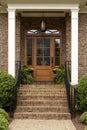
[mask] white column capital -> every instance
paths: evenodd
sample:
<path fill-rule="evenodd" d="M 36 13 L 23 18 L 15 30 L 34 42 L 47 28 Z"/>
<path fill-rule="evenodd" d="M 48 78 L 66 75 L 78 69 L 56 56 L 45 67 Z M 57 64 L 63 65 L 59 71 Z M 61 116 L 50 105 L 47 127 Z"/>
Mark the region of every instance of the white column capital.
<path fill-rule="evenodd" d="M 7 8 L 7 11 L 10 12 L 16 12 L 16 9 L 13 9 Z"/>
<path fill-rule="evenodd" d="M 78 15 L 79 9 L 74 9 L 72 10 L 71 11 L 71 20 L 76 19 L 78 19 Z"/>
<path fill-rule="evenodd" d="M 71 9 L 71 12 L 79 12 L 79 9 Z"/>
<path fill-rule="evenodd" d="M 8 9 L 8 19 L 15 19 L 16 11 L 15 9 Z"/>

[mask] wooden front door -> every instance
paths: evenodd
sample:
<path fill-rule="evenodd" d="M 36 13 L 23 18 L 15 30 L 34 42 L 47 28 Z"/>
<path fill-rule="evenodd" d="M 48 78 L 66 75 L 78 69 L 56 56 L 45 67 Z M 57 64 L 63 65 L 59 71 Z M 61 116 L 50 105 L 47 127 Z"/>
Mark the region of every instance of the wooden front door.
<path fill-rule="evenodd" d="M 28 37 L 27 39 L 26 54 L 27 54 L 26 57 L 27 57 L 26 60 L 26 64 L 34 68 L 33 76 L 35 81 L 52 81 L 54 80 L 53 73 L 53 69 L 55 66 L 56 65 L 60 65 L 60 52 L 61 54 L 60 45 L 60 38 L 57 37 L 44 35 L 45 36 L 40 36 Z"/>
<path fill-rule="evenodd" d="M 35 68 L 34 77 L 36 81 L 53 81 L 53 75 L 52 68 L 50 68 L 54 65 L 53 64 L 51 60 L 52 56 L 53 58 L 53 51 L 51 42 L 52 42 L 50 37 L 37 37 L 35 40 L 35 45 L 36 43 L 35 50 L 35 55 L 36 53 L 35 58 Z"/>

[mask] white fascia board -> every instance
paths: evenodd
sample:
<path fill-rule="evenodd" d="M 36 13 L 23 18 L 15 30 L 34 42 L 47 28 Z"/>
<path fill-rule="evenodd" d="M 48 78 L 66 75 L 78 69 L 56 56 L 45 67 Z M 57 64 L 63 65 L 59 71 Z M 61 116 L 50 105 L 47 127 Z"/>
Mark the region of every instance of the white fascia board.
<path fill-rule="evenodd" d="M 79 8 L 79 4 L 8 4 L 8 9 L 16 9 L 20 10 L 21 9 L 29 9 L 32 10 L 30 9 L 36 10 L 37 9 L 44 10 L 42 9 L 47 10 L 45 9 L 50 10 L 48 9 L 54 10 L 58 10 L 56 9 L 61 10 L 66 9 L 67 10 L 71 9 L 72 11 L 73 9 L 78 10 Z"/>

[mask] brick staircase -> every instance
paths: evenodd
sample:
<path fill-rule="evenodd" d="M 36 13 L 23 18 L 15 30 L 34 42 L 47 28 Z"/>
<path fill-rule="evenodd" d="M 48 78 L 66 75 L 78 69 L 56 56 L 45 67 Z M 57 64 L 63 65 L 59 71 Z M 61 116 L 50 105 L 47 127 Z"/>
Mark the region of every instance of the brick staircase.
<path fill-rule="evenodd" d="M 68 108 L 67 101 L 66 90 L 64 85 L 21 85 L 20 89 L 19 90 L 19 94 L 17 106 L 16 110 L 14 114 L 14 118 L 19 119 L 69 119 L 71 118 L 70 115 Z"/>

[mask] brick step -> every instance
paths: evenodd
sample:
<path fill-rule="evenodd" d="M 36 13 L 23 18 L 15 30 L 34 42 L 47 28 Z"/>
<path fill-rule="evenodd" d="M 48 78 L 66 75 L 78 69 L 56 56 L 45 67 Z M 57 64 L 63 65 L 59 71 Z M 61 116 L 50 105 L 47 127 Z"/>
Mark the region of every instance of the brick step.
<path fill-rule="evenodd" d="M 46 92 L 42 91 L 19 91 L 19 94 L 23 94 L 21 95 L 26 94 L 55 94 L 53 95 L 58 94 L 66 94 L 66 91 L 44 91 Z"/>
<path fill-rule="evenodd" d="M 56 94 L 52 93 L 26 93 L 24 94 L 19 94 L 19 96 L 24 96 L 22 97 L 28 96 L 26 97 L 30 96 L 34 96 L 32 95 L 36 96 L 40 96 L 38 97 L 43 96 L 56 96 L 54 97 L 58 96 L 62 97 L 66 97 L 66 93 L 54 93 Z"/>
<path fill-rule="evenodd" d="M 28 85 L 30 84 L 26 84 L 24 85 L 20 85 L 20 88 L 27 87 L 45 87 L 43 88 L 48 87 L 57 87 L 58 88 L 65 87 L 65 84 L 59 84 L 61 85 L 55 84 L 49 84 L 51 85 L 47 84 L 40 84 L 42 85 L 38 84 L 34 84 Z"/>
<path fill-rule="evenodd" d="M 20 89 L 36 89 L 34 88 L 41 89 L 54 89 L 52 88 L 57 89 L 65 89 L 65 86 L 22 86 L 24 87 L 20 87 Z"/>
<path fill-rule="evenodd" d="M 38 112 L 40 113 L 34 112 L 36 113 L 32 112 L 34 113 L 30 112 L 17 112 L 14 114 L 14 118 L 17 119 L 70 119 L 71 118 L 70 113 L 63 113 L 49 112 L 42 113 Z"/>
<path fill-rule="evenodd" d="M 54 106 L 49 107 L 51 106 L 17 106 L 16 112 L 68 112 L 68 108 L 67 107 L 63 107 L 57 106 L 56 107 Z"/>
<path fill-rule="evenodd" d="M 39 86 L 35 85 L 25 85 L 21 87 L 20 86 L 20 90 L 37 90 L 35 89 L 39 90 L 37 89 L 44 90 L 65 90 L 65 86 L 60 86 L 56 85 L 58 86 L 54 85 L 56 86 L 50 85 L 52 86 L 48 85 L 44 86 L 46 85 L 37 85 Z"/>
<path fill-rule="evenodd" d="M 58 100 L 19 100 L 17 104 L 18 106 L 22 105 L 20 106 L 38 106 L 38 105 L 42 106 L 46 105 L 44 106 L 58 106 L 58 105 L 62 106 L 66 106 L 67 105 L 67 101 L 65 100 L 63 100 L 59 99 L 61 100 L 56 101 Z"/>
<path fill-rule="evenodd" d="M 67 91 L 63 89 L 56 89 L 52 88 L 55 90 L 49 89 L 40 89 L 34 88 L 36 89 L 19 89 L 20 92 L 32 92 L 30 93 L 35 92 L 45 92 L 43 93 L 48 92 L 53 93 L 51 92 L 56 93 L 63 92 L 63 93 Z"/>
<path fill-rule="evenodd" d="M 34 95 L 36 96 L 32 95 L 24 95 L 20 96 L 21 95 L 18 96 L 19 100 L 37 100 L 35 99 L 40 100 L 59 100 L 60 99 L 67 100 L 67 96 L 65 95 L 66 96 L 62 95 L 55 95 L 57 96 L 53 95 L 42 95 L 44 96 L 40 95 Z"/>
<path fill-rule="evenodd" d="M 55 88 L 57 89 L 53 88 L 49 88 L 51 89 L 45 88 L 41 89 L 43 88 L 28 88 L 20 89 L 22 88 L 18 89 L 21 91 L 19 92 L 29 92 L 27 91 L 32 92 L 39 92 L 37 91 L 42 92 L 54 92 L 52 91 L 57 92 L 66 92 L 66 89 L 59 89 Z"/>

